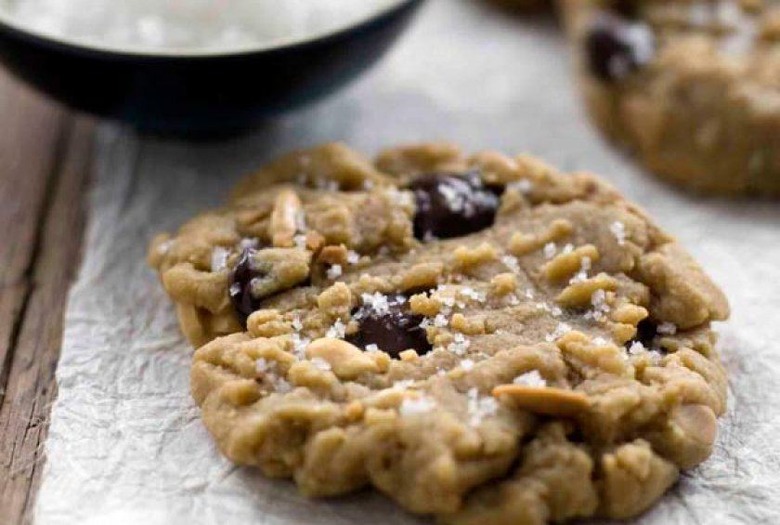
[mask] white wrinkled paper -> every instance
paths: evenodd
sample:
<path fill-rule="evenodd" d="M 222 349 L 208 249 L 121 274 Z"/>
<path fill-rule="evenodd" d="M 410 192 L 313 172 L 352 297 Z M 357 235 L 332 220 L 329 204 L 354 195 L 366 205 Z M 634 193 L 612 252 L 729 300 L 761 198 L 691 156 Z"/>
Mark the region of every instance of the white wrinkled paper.
<path fill-rule="evenodd" d="M 220 143 L 188 143 L 136 138 L 128 131 L 104 126 L 98 139 L 98 158 L 83 267 L 70 296 L 62 354 L 57 374 L 60 395 L 53 409 L 44 478 L 35 513 L 38 524 L 323 524 L 418 524 L 382 497 L 370 492 L 336 501 L 312 502 L 299 497 L 290 483 L 266 480 L 250 469 L 233 467 L 218 455 L 200 421 L 188 391 L 189 347 L 180 336 L 171 305 L 144 260 L 146 244 L 156 231 L 172 229 L 192 215 L 220 202 L 231 182 L 281 151 L 331 140 L 345 140 L 368 153 L 398 142 L 438 139 L 455 141 L 470 149 L 493 148 L 507 152 L 530 151 L 566 169 L 589 169 L 600 173 L 641 204 L 667 229 L 677 235 L 727 292 L 733 305 L 733 320 L 719 327 L 731 384 L 730 403 L 712 459 L 684 476 L 677 487 L 636 523 L 644 525 L 707 524 L 780 524 L 780 296 L 780 208 L 774 203 L 693 200 L 644 175 L 619 154 L 605 146 L 585 121 L 569 75 L 565 44 L 552 21 L 511 16 L 473 0 L 431 0 L 408 35 L 370 75 L 329 101 L 270 123 L 251 136 Z"/>

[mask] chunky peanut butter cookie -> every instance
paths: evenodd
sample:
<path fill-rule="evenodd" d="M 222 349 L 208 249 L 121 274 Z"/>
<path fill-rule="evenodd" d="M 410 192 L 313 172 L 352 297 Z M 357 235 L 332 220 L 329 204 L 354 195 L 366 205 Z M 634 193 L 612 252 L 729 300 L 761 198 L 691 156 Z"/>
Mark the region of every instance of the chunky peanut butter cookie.
<path fill-rule="evenodd" d="M 225 455 L 237 463 L 258 466 L 268 476 L 292 478 L 307 496 L 335 496 L 372 485 L 410 511 L 455 524 L 540 524 L 590 516 L 629 517 L 644 511 L 674 483 L 681 471 L 708 458 L 725 403 L 726 383 L 709 322 L 727 318 L 728 302 L 685 251 L 607 184 L 587 173 L 563 174 L 529 156 L 510 158 L 490 151 L 468 156 L 448 144 L 388 149 L 372 163 L 342 145 L 332 144 L 286 156 L 238 185 L 228 206 L 192 220 L 174 236 L 160 235 L 151 246 L 150 259 L 177 308 L 184 334 L 197 346 L 192 371 L 192 390 L 206 425 Z"/>
<path fill-rule="evenodd" d="M 726 194 L 759 194 L 780 197 L 780 3 L 776 0 L 562 0 L 570 29 L 579 52 L 581 77 L 588 108 L 593 119 L 609 138 L 629 146 L 647 167 L 669 181 L 699 192 Z"/>

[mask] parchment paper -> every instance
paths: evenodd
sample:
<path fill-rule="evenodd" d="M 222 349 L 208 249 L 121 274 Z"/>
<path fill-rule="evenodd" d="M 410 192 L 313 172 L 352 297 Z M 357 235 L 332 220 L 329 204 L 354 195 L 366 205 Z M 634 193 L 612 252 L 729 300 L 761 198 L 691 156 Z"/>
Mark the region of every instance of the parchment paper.
<path fill-rule="evenodd" d="M 100 131 L 95 186 L 90 198 L 91 218 L 83 267 L 71 294 L 58 373 L 59 397 L 53 409 L 44 478 L 36 509 L 39 524 L 226 524 L 418 524 L 382 497 L 369 493 L 336 501 L 312 503 L 296 495 L 291 483 L 266 480 L 250 469 L 235 468 L 217 455 L 187 391 L 190 350 L 179 334 L 171 306 L 144 260 L 145 246 L 155 231 L 174 228 L 192 214 L 220 202 L 231 182 L 274 155 L 292 148 L 340 138 L 369 153 L 393 143 L 446 138 L 468 147 L 533 152 L 566 169 L 589 169 L 599 172 L 648 209 L 662 225 L 679 237 L 729 294 L 734 311 L 731 322 L 721 326 L 723 352 L 731 375 L 730 403 L 713 458 L 685 476 L 674 490 L 636 524 L 780 524 L 780 348 L 780 209 L 773 203 L 692 200 L 643 174 L 626 159 L 603 144 L 584 120 L 569 74 L 565 46 L 552 20 L 513 17 L 472 0 L 432 0 L 400 45 L 370 75 L 329 101 L 270 123 L 252 136 L 219 143 L 184 143 L 137 137 L 127 130 L 106 126 Z"/>

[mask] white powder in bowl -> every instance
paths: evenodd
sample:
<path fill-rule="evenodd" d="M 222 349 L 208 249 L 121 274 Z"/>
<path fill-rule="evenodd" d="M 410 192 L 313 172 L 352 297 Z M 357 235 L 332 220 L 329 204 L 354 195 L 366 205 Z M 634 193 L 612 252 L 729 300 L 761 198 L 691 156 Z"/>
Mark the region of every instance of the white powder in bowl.
<path fill-rule="evenodd" d="M 311 38 L 346 27 L 399 2 L 399 0 L 0 0 L 0 14 L 11 18 L 17 24 L 28 29 L 65 40 L 106 48 L 145 52 L 165 50 L 205 52 L 242 50 L 274 46 L 283 43 Z"/>

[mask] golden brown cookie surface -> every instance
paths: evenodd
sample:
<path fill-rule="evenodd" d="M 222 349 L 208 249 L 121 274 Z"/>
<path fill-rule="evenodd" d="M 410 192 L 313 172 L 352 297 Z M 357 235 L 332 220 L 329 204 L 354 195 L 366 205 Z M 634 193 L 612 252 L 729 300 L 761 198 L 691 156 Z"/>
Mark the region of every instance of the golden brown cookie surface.
<path fill-rule="evenodd" d="M 715 436 L 716 417 L 724 411 L 726 381 L 709 324 L 728 315 L 727 301 L 679 245 L 609 186 L 590 174 L 565 175 L 529 156 L 511 158 L 489 151 L 467 157 L 453 146 L 436 144 L 387 150 L 372 163 L 341 145 L 329 145 L 284 157 L 241 184 L 227 207 L 188 222 L 175 237 L 160 236 L 150 248 L 150 259 L 177 306 L 184 331 L 200 349 L 194 354 L 192 392 L 222 452 L 235 462 L 258 466 L 269 476 L 293 477 L 305 495 L 334 496 L 372 485 L 415 513 L 432 514 L 449 523 L 542 523 L 592 515 L 623 517 L 637 514 L 653 503 L 677 479 L 678 471 L 707 459 Z"/>
<path fill-rule="evenodd" d="M 644 165 L 667 180 L 692 190 L 705 193 L 780 196 L 780 1 L 767 0 L 561 0 L 579 60 L 580 80 L 591 117 L 610 139 L 630 147 Z"/>

